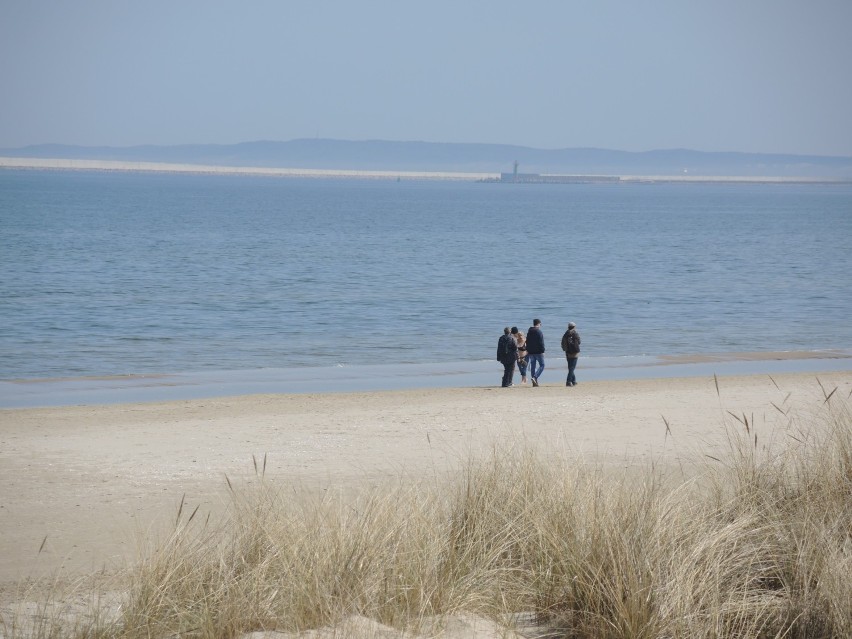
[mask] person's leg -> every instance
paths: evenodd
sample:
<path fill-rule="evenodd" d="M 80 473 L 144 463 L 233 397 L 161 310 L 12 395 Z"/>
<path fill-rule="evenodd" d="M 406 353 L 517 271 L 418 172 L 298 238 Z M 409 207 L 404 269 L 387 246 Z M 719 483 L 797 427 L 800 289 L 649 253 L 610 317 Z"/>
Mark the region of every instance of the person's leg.
<path fill-rule="evenodd" d="M 527 370 L 527 361 L 526 357 L 525 357 L 518 360 L 518 369 L 521 375 L 521 382 L 526 384 L 527 378 L 526 380 Z"/>
<path fill-rule="evenodd" d="M 543 371 L 545 367 L 544 358 L 543 354 L 537 354 L 535 355 L 530 355 L 531 361 L 531 369 L 530 373 L 532 378 L 537 381 Z"/>
<path fill-rule="evenodd" d="M 542 356 L 539 354 L 528 354 L 529 362 L 529 370 L 530 376 L 533 381 L 537 381 L 537 379 L 540 374 L 539 366 L 540 368 L 543 364 L 542 360 Z"/>
<path fill-rule="evenodd" d="M 507 387 L 511 385 L 514 371 L 514 361 L 504 362 L 504 372 L 502 380 L 502 387 Z"/>
<path fill-rule="evenodd" d="M 577 365 L 578 359 L 577 357 L 567 358 L 568 366 L 568 382 L 572 385 L 576 385 L 575 369 Z"/>

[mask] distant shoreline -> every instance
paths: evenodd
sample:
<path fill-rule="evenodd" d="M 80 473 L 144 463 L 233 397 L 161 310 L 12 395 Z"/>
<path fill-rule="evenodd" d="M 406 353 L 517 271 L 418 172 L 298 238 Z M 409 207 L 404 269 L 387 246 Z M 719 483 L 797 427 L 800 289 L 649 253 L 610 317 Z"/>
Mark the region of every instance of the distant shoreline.
<path fill-rule="evenodd" d="M 425 180 L 511 183 L 501 179 L 501 174 L 496 172 L 412 171 L 378 170 L 324 169 L 276 167 L 223 166 L 196 164 L 76 159 L 0 157 L 0 169 L 140 172 L 177 173 L 203 175 L 232 175 L 295 178 L 400 180 Z M 607 183 L 658 183 L 662 182 L 693 183 L 799 184 L 852 184 L 852 180 L 844 179 L 801 177 L 675 175 L 617 175 L 609 176 L 576 174 L 562 176 L 558 177 L 570 177 L 572 183 L 594 182 L 603 177 L 608 178 Z M 541 176 L 555 177 L 554 173 Z"/>
<path fill-rule="evenodd" d="M 254 167 L 148 162 L 135 162 L 104 160 L 34 158 L 18 158 L 0 157 L 0 168 L 46 169 L 86 171 L 156 172 L 216 175 L 237 175 L 306 178 L 329 178 L 374 179 L 390 180 L 397 179 L 478 181 L 499 178 L 499 173 L 408 171 L 380 171 L 364 170 Z"/>

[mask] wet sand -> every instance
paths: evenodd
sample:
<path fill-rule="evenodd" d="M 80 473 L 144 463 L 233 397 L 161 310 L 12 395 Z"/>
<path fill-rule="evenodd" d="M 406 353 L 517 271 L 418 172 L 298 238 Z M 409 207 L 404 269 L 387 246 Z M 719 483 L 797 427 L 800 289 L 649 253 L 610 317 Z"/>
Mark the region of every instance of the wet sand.
<path fill-rule="evenodd" d="M 487 387 L 500 383 L 502 366 L 491 360 L 406 364 L 386 364 L 246 370 L 229 370 L 37 379 L 0 379 L 0 408 L 33 408 L 53 406 L 156 402 L 246 395 L 377 391 L 431 388 L 458 388 Z M 691 355 L 614 357 L 582 356 L 578 373 L 582 382 L 682 377 L 735 376 L 758 374 L 809 373 L 852 369 L 852 351 L 837 349 L 814 351 L 712 353 Z M 567 371 L 565 359 L 560 356 L 548 356 L 546 380 L 564 379 Z"/>

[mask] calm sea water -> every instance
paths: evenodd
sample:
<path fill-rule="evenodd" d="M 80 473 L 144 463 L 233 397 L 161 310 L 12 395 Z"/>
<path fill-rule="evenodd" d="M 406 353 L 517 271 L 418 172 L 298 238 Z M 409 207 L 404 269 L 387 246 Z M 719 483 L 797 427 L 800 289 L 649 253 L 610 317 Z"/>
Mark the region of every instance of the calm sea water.
<path fill-rule="evenodd" d="M 549 354 L 560 357 L 559 340 L 569 319 L 578 324 L 586 357 L 838 349 L 852 349 L 852 186 L 689 184 L 564 185 L 310 180 L 167 174 L 1 170 L 0 175 L 0 379 L 468 361 L 492 359 L 503 325 L 529 326 L 534 316 L 542 319 Z"/>

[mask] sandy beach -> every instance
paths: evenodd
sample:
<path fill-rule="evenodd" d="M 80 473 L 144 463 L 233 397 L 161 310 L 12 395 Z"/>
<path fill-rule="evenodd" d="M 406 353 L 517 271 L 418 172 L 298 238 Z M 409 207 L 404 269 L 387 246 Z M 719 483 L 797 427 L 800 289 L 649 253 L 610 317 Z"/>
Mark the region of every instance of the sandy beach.
<path fill-rule="evenodd" d="M 678 466 L 725 445 L 725 424 L 732 421 L 731 414 L 744 415 L 760 428 L 774 429 L 791 415 L 819 408 L 826 392 L 836 388 L 844 399 L 852 392 L 852 371 L 722 377 L 707 377 L 587 382 L 569 390 L 560 384 L 544 384 L 539 388 L 463 388 L 327 394 L 259 395 L 172 402 L 0 410 L 0 586 L 8 592 L 13 584 L 27 578 L 115 569 L 134 559 L 140 538 L 173 518 L 184 495 L 188 508 L 198 507 L 201 514 L 220 512 L 228 498 L 226 476 L 235 486 L 256 480 L 253 458 L 260 464 L 265 456 L 267 480 L 319 490 L 343 491 L 404 476 L 419 478 L 438 476 L 496 445 L 522 441 L 568 457 L 618 467 L 650 461 Z"/>
<path fill-rule="evenodd" d="M 501 180 L 501 174 L 493 172 L 375 170 L 337 169 L 317 169 L 293 167 L 271 167 L 229 166 L 160 162 L 81 159 L 0 157 L 0 168 L 48 170 L 145 172 L 221 175 L 232 175 L 305 178 L 404 180 L 497 181 Z M 675 182 L 680 183 L 746 183 L 779 184 L 787 183 L 838 184 L 848 184 L 850 180 L 841 178 L 770 176 L 706 175 L 676 174 L 672 175 L 629 175 L 607 176 L 623 183 Z M 571 178 L 596 180 L 602 176 L 574 174 Z M 548 175 L 552 178 L 561 176 Z"/>
<path fill-rule="evenodd" d="M 160 162 L 133 162 L 106 160 L 33 158 L 20 158 L 0 157 L 0 168 L 50 169 L 61 170 L 106 171 L 132 171 L 218 175 L 237 175 L 302 178 L 369 179 L 455 180 L 466 181 L 496 180 L 500 174 L 490 172 L 415 171 L 335 169 L 316 169 L 292 167 L 260 167 L 226 166 Z"/>

